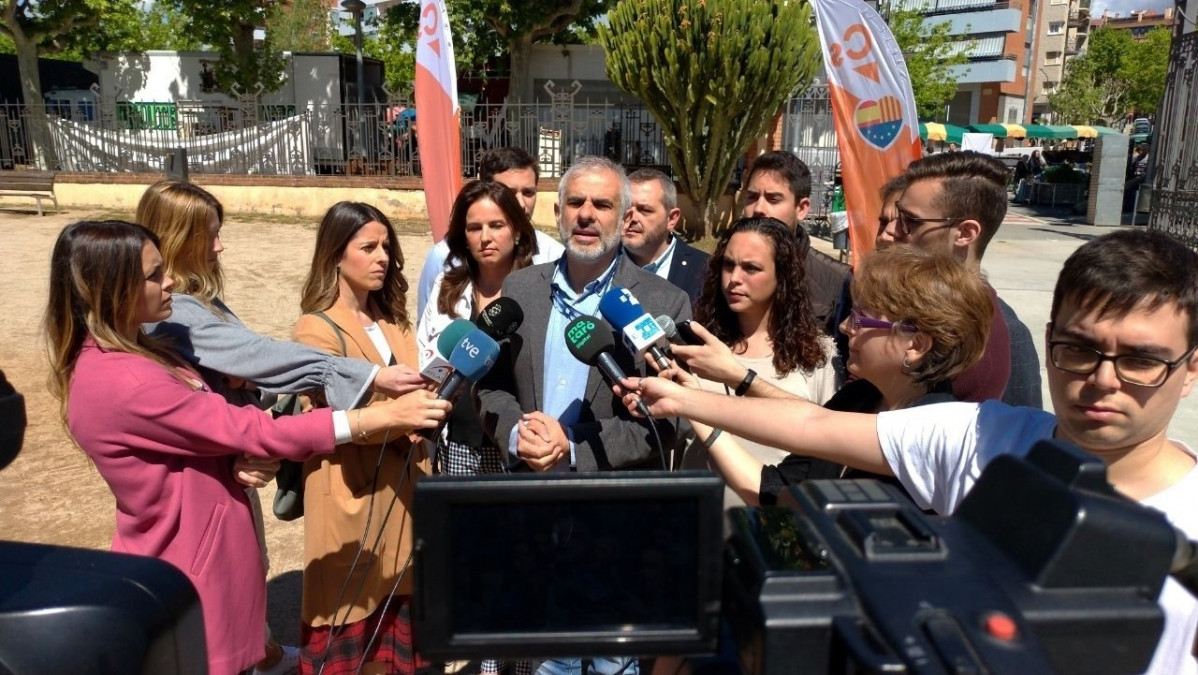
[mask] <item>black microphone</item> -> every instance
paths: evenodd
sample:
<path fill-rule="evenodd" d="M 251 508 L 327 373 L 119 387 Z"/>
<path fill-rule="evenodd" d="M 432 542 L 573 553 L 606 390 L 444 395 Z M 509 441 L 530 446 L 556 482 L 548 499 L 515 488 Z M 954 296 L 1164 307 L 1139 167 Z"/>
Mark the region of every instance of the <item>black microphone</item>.
<path fill-rule="evenodd" d="M 582 315 L 569 323 L 565 331 L 566 343 L 569 351 L 578 360 L 592 367 L 596 367 L 610 384 L 617 385 L 627 376 L 611 354 L 615 346 L 612 326 L 598 316 Z M 641 413 L 647 418 L 651 417 L 647 408 L 638 397 L 636 405 Z"/>
<path fill-rule="evenodd" d="M 519 304 L 511 298 L 501 297 L 492 302 L 482 309 L 474 322 L 477 327 L 490 337 L 497 342 L 507 338 L 518 330 L 524 319 L 523 311 Z"/>

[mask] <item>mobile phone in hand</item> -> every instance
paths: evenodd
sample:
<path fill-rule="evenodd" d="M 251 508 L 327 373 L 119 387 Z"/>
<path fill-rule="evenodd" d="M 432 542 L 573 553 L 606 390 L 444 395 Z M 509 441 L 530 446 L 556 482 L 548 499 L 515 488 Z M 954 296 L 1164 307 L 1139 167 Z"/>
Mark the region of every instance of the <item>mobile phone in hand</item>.
<path fill-rule="evenodd" d="M 700 346 L 704 344 L 703 340 L 695 333 L 690 320 L 676 323 L 676 330 L 679 340 L 686 345 L 696 346 Z"/>

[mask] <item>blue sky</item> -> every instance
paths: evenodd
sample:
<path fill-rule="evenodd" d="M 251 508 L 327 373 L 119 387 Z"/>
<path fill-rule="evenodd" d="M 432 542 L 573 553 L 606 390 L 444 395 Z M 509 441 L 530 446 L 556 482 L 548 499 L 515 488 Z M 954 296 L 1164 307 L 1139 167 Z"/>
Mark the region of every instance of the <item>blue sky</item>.
<path fill-rule="evenodd" d="M 1166 7 L 1174 5 L 1172 0 L 1093 0 L 1091 16 L 1097 18 L 1101 16 L 1104 8 L 1109 10 L 1112 14 L 1117 13 L 1127 17 L 1132 11 L 1145 10 L 1159 12 Z"/>

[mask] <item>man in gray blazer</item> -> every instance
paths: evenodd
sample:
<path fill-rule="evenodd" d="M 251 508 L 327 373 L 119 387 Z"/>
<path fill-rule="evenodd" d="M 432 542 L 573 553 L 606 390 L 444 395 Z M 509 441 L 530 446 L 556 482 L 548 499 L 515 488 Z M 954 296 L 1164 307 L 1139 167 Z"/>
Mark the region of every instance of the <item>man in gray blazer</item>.
<path fill-rule="evenodd" d="M 593 471 L 640 466 L 657 467 L 661 460 L 648 422 L 632 418 L 597 370 L 578 362 L 567 350 L 564 332 L 569 322 L 580 315 L 599 315 L 598 302 L 611 287 L 626 287 L 652 316 L 669 315 L 677 322 L 691 318 L 688 296 L 669 282 L 644 271 L 621 254 L 621 223 L 631 201 L 629 184 L 621 166 L 603 158 L 587 157 L 579 159 L 562 177 L 559 188 L 558 227 L 566 252 L 561 261 L 533 266 L 510 274 L 503 287 L 503 295 L 520 303 L 526 317 L 521 327 L 503 346 L 499 360 L 479 385 L 480 416 L 512 465 L 522 462 L 537 471 Z M 645 363 L 617 340 L 614 358 L 628 374 L 646 372 Z M 662 444 L 673 445 L 674 429 L 668 421 L 656 421 Z"/>

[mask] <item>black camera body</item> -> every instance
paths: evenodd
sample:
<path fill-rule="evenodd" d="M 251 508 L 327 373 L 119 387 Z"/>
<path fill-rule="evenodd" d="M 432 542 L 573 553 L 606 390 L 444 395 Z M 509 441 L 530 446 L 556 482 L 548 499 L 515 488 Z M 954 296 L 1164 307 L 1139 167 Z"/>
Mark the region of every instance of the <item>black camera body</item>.
<path fill-rule="evenodd" d="M 725 553 L 724 613 L 741 649 L 742 667 L 753 675 L 843 672 L 1044 672 L 1139 673 L 1147 669 L 1163 627 L 1163 613 L 1156 601 L 1180 542 L 1164 516 L 1117 495 L 1106 481 L 1103 462 L 1063 443 L 1041 442 L 1025 460 L 1007 456 L 994 458 L 952 518 L 922 514 L 898 489 L 877 481 L 810 481 L 789 490 L 785 506 L 730 511 L 732 535 Z"/>

